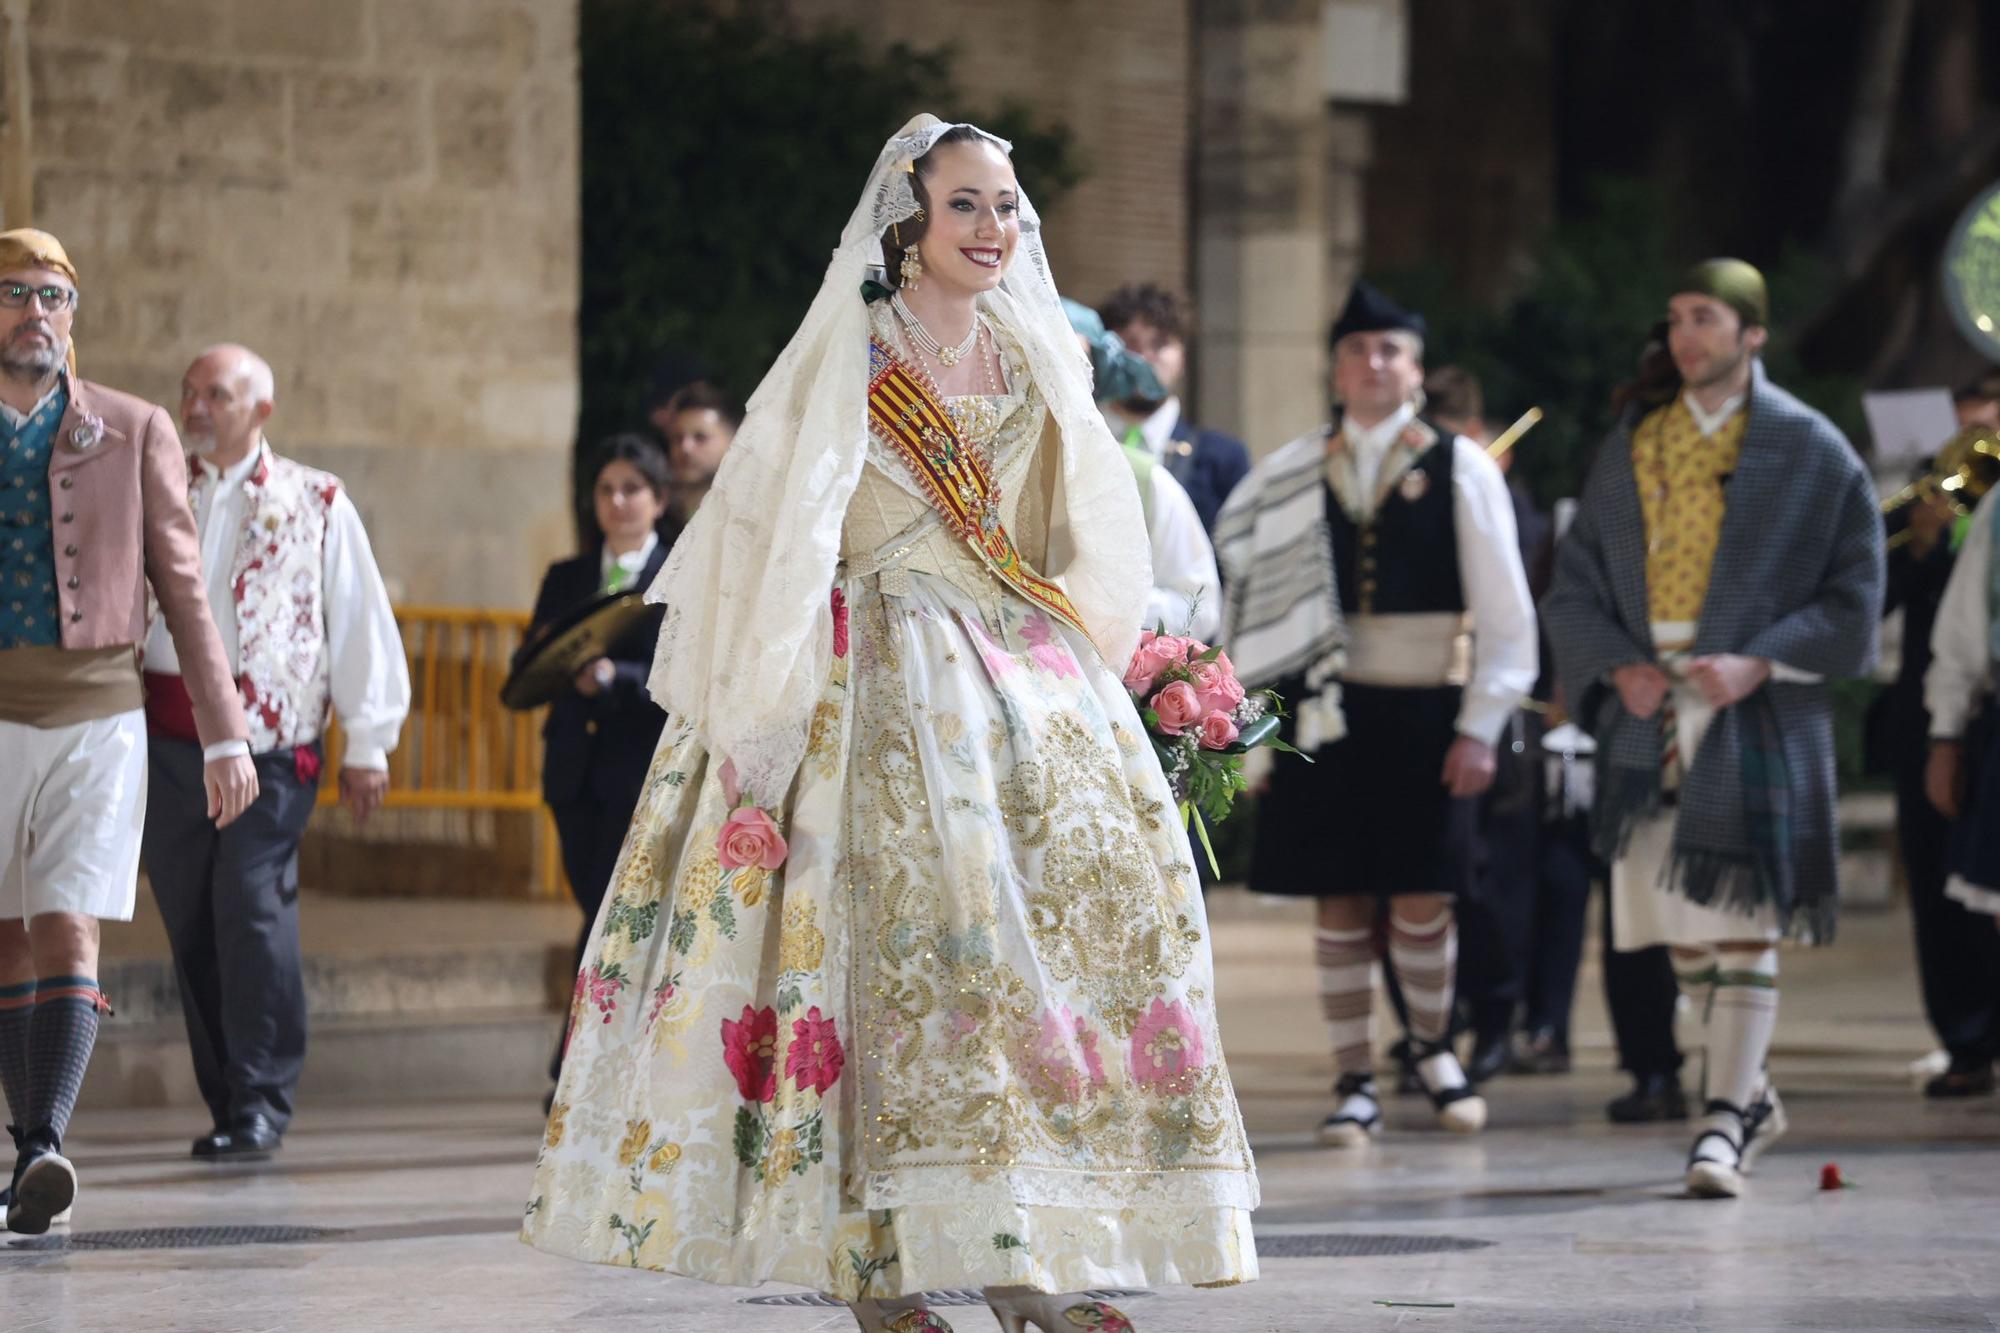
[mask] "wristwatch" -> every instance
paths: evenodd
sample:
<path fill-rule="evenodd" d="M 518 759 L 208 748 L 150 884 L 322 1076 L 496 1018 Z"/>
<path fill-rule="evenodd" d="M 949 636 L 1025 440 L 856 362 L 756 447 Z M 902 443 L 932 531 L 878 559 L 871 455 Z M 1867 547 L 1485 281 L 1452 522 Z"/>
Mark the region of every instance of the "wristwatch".
<path fill-rule="evenodd" d="M 594 676 L 600 688 L 605 689 L 609 688 L 615 680 L 615 667 L 609 660 L 600 658 L 594 666 Z"/>

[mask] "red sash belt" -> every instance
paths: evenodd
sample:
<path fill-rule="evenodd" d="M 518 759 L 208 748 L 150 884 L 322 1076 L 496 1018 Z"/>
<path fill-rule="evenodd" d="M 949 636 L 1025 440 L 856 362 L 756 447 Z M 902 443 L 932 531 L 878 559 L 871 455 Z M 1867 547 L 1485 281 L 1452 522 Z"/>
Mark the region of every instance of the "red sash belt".
<path fill-rule="evenodd" d="M 149 735 L 200 744 L 200 736 L 196 725 L 192 699 L 181 675 L 148 671 L 143 673 L 146 715 Z M 296 774 L 302 784 L 316 783 L 322 769 L 322 758 L 316 746 L 309 744 L 295 747 L 292 751 Z M 248 681 L 238 680 L 238 688 L 248 696 Z"/>

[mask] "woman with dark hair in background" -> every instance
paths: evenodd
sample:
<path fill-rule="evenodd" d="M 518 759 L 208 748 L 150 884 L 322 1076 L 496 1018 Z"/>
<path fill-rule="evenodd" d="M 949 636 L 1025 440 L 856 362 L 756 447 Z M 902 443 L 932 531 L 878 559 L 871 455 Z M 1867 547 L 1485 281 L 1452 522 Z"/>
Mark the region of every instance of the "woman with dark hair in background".
<path fill-rule="evenodd" d="M 647 692 L 647 678 L 663 612 L 651 611 L 604 656 L 582 667 L 569 691 L 554 699 L 544 723 L 543 795 L 555 819 L 564 870 L 583 918 L 577 953 L 578 961 L 601 902 L 666 717 Z M 653 441 L 636 434 L 618 434 L 600 444 L 593 468 L 591 519 L 580 555 L 552 564 L 544 576 L 523 645 L 530 645 L 560 617 L 611 592 L 647 589 L 664 564 L 679 527 L 665 515 L 670 485 L 667 457 Z"/>

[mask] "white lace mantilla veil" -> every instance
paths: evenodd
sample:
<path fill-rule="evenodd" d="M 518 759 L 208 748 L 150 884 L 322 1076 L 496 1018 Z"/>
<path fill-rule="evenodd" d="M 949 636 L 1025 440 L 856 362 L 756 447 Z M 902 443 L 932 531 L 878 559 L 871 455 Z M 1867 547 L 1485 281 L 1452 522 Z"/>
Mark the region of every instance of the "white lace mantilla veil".
<path fill-rule="evenodd" d="M 918 211 L 907 167 L 953 127 L 925 113 L 885 143 L 805 320 L 747 403 L 746 415 L 707 496 L 646 596 L 667 606 L 648 686 L 668 714 L 692 727 L 710 753 L 732 761 L 743 791 L 768 808 L 782 802 L 806 749 L 811 719 L 831 663 L 831 598 L 846 511 L 866 457 L 869 318 L 861 289 L 870 268 L 883 264 L 879 236 Z M 1022 193 L 1019 247 L 998 289 L 980 298 L 987 316 L 1013 333 L 1062 436 L 1062 464 L 1045 575 L 1064 587 L 1107 665 L 1120 676 L 1136 644 L 1151 581 L 1149 546 L 1131 470 L 1092 402 L 1087 365 L 1061 308 L 1035 212 Z"/>

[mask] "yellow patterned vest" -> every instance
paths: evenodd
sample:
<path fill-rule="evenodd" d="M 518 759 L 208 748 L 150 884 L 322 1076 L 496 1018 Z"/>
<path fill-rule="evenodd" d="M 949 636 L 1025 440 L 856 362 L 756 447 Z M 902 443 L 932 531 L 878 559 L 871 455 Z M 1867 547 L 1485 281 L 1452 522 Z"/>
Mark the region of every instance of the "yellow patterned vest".
<path fill-rule="evenodd" d="M 1713 435 L 1703 436 L 1684 401 L 1680 399 L 1645 416 L 1632 435 L 1632 457 L 1646 531 L 1649 616 L 1654 623 L 1698 621 L 1709 583 L 1725 510 L 1724 479 L 1736 469 L 1747 424 L 1747 412 L 1739 410 Z"/>

